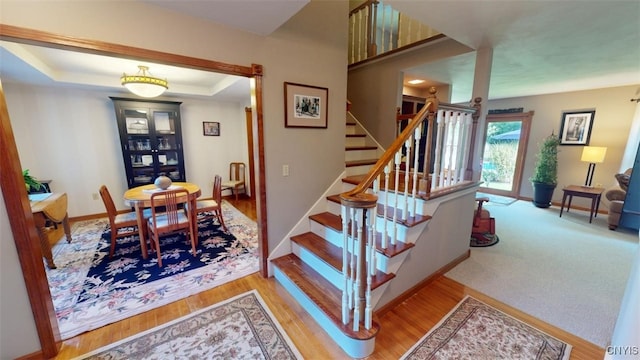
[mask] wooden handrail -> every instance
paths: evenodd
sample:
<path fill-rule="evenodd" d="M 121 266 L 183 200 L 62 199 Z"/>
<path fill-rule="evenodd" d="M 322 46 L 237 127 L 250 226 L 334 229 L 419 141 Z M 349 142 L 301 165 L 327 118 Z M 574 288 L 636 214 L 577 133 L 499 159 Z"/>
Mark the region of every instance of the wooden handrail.
<path fill-rule="evenodd" d="M 407 139 L 409 139 L 416 129 L 422 122 L 429 112 L 434 113 L 438 108 L 439 102 L 435 95 L 436 91 L 435 86 L 429 89 L 430 95 L 426 100 L 425 106 L 421 109 L 402 132 L 394 141 L 368 173 L 362 181 L 353 189 L 340 195 L 341 201 L 346 202 L 358 202 L 358 194 L 365 193 L 367 189 L 371 186 L 376 178 L 382 173 L 389 162 L 393 159 L 395 155 L 401 148 Z"/>

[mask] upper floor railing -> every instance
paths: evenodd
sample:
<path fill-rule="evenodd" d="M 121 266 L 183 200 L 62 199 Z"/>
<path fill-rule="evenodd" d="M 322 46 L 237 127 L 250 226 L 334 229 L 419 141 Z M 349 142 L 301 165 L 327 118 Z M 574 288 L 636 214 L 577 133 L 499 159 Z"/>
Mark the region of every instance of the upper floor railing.
<path fill-rule="evenodd" d="M 369 330 L 372 318 L 371 287 L 373 277 L 376 273 L 377 250 L 383 251 L 398 244 L 399 240 L 398 224 L 418 223 L 424 218 L 420 200 L 432 198 L 437 193 L 447 193 L 473 184 L 471 164 L 481 99 L 475 99 L 474 104 L 467 107 L 440 103 L 436 97 L 436 89 L 432 88 L 423 108 L 406 124 L 398 136 L 358 185 L 350 191 L 341 194 L 343 235 L 343 324 L 353 323 L 353 330 L 357 331 L 361 325 Z M 378 194 L 384 190 L 384 198 L 379 201 Z"/>
<path fill-rule="evenodd" d="M 437 31 L 406 15 L 401 13 L 379 0 L 368 0 L 351 11 L 349 15 L 349 65 L 353 64 L 396 50 L 412 45 L 441 34 Z"/>

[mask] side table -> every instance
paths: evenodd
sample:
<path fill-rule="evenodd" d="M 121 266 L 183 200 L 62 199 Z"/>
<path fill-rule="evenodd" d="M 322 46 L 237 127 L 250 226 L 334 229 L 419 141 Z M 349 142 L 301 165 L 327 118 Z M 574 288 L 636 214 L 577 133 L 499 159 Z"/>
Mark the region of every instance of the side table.
<path fill-rule="evenodd" d="M 590 211 L 590 216 L 589 223 L 591 223 L 593 217 L 597 217 L 601 196 L 605 189 L 597 187 L 591 187 L 575 185 L 570 185 L 562 189 L 564 190 L 562 204 L 560 211 L 560 216 L 561 218 L 564 208 L 566 199 L 569 197 L 569 202 L 568 202 L 566 211 L 569 212 L 570 207 L 573 196 L 589 198 L 592 200 Z"/>

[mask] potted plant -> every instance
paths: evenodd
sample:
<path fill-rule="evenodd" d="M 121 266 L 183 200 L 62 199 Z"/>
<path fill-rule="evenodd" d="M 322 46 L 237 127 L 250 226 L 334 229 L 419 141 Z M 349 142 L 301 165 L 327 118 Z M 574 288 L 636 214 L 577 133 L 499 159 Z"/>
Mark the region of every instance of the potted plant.
<path fill-rule="evenodd" d="M 42 186 L 42 184 L 29 174 L 29 170 L 25 169 L 24 171 L 23 169 L 23 177 L 24 179 L 27 192 L 29 192 L 33 190 L 35 191 L 39 190 Z"/>
<path fill-rule="evenodd" d="M 560 143 L 559 137 L 553 134 L 546 137 L 543 141 L 536 156 L 536 162 L 533 176 L 529 179 L 533 187 L 533 203 L 536 207 L 547 208 L 551 205 L 551 201 L 555 187 L 557 186 L 557 159 L 558 147 Z"/>

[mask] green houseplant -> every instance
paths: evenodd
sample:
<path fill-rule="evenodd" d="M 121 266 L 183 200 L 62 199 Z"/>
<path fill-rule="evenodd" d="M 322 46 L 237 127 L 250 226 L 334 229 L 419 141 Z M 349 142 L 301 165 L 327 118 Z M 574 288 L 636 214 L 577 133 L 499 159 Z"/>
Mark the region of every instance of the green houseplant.
<path fill-rule="evenodd" d="M 533 187 L 533 203 L 536 207 L 545 208 L 550 206 L 554 190 L 557 185 L 557 168 L 558 162 L 557 157 L 560 140 L 558 136 L 552 133 L 544 139 L 536 156 L 536 161 L 533 175 L 530 179 Z"/>
<path fill-rule="evenodd" d="M 25 183 L 27 191 L 28 192 L 32 191 L 33 190 L 38 190 L 41 188 L 42 184 L 29 174 L 29 170 L 25 169 L 24 171 L 23 169 L 23 176 Z"/>

